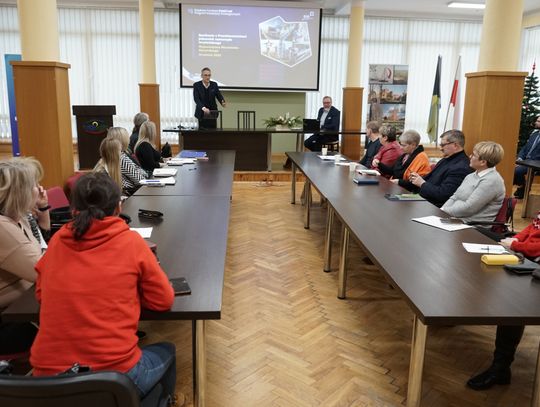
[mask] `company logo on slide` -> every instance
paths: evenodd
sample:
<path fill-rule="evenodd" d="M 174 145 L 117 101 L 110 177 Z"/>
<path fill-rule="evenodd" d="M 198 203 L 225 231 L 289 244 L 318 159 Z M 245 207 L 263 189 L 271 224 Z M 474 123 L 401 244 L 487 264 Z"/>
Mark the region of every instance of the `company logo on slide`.
<path fill-rule="evenodd" d="M 289 67 L 293 67 L 311 57 L 312 53 L 308 24 L 307 22 L 286 22 L 280 15 L 259 23 L 260 49 L 261 55 Z"/>

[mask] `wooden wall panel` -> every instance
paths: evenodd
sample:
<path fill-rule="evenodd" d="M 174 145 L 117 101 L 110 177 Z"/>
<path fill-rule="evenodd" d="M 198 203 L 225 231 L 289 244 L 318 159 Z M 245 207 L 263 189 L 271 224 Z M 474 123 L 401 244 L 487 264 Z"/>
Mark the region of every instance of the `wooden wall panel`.
<path fill-rule="evenodd" d="M 71 65 L 55 62 L 23 61 L 13 61 L 13 67 L 17 116 L 21 154 L 27 156 L 34 156 L 40 161 L 44 168 L 45 174 L 42 184 L 47 188 L 54 186 L 63 186 L 65 180 L 74 173 L 74 167 L 71 122 L 71 109 L 70 104 L 68 70 Z"/>
<path fill-rule="evenodd" d="M 161 139 L 160 122 L 160 109 L 159 88 L 159 84 L 143 84 L 139 84 L 140 98 L 140 112 L 146 112 L 149 116 L 151 121 L 155 122 L 157 132 L 156 147 L 160 148 L 161 144 L 160 139 Z"/>
<path fill-rule="evenodd" d="M 467 81 L 462 129 L 466 138 L 466 150 L 469 154 L 477 142 L 486 140 L 498 142 L 503 146 L 505 153 L 503 161 L 497 166 L 497 170 L 505 180 L 507 194 L 511 196 L 517 142 L 518 138 L 525 72 L 485 72 L 466 73 Z"/>
<path fill-rule="evenodd" d="M 353 131 L 357 131 L 360 133 L 362 122 L 362 107 L 363 87 L 345 87 L 343 91 L 342 130 Z M 341 152 L 345 155 L 354 160 L 360 159 L 361 143 L 360 139 L 360 134 L 355 135 L 342 135 Z"/>

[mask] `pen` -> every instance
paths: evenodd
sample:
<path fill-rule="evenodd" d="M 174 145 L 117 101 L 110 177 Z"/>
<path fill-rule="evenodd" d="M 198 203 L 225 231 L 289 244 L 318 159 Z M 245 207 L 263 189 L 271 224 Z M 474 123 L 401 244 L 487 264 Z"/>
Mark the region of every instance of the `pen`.
<path fill-rule="evenodd" d="M 489 246 L 490 245 L 486 246 L 486 248 L 485 249 L 487 254 L 489 254 L 489 249 L 490 251 Z"/>

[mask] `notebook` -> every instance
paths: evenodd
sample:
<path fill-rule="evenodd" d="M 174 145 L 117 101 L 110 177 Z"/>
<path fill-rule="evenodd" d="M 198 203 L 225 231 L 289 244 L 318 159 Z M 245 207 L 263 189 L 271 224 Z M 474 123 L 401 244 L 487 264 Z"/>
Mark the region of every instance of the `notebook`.
<path fill-rule="evenodd" d="M 303 131 L 308 132 L 315 132 L 320 130 L 320 121 L 316 119 L 303 119 Z"/>
<path fill-rule="evenodd" d="M 375 177 L 371 176 L 367 176 L 357 175 L 353 178 L 353 182 L 357 184 L 358 185 L 375 185 L 379 184 L 379 179 Z"/>

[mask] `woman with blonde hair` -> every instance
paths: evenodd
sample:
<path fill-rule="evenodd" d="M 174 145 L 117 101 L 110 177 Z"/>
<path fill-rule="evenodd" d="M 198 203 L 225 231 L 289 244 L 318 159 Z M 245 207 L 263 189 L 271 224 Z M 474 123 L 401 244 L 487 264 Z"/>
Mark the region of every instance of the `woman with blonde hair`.
<path fill-rule="evenodd" d="M 135 146 L 138 140 L 139 132 L 141 125 L 145 122 L 149 120 L 149 116 L 148 114 L 143 112 L 138 112 L 134 117 L 133 121 L 134 125 L 131 136 L 129 138 L 129 144 L 128 149 L 131 154 L 135 153 L 134 152 Z"/>
<path fill-rule="evenodd" d="M 155 140 L 157 135 L 155 123 L 147 121 L 141 125 L 138 140 L 135 146 L 135 154 L 142 168 L 151 175 L 154 169 L 154 168 L 161 168 L 161 153 L 155 149 Z"/>
<path fill-rule="evenodd" d="M 129 140 L 129 136 L 127 130 L 121 127 L 112 127 L 108 129 L 107 138 L 113 139 L 119 141 L 121 145 L 120 164 L 122 180 L 122 184 L 123 194 L 126 196 L 131 196 L 140 186 L 140 181 L 147 178 L 147 173 L 137 164 L 130 157 L 127 152 Z"/>
<path fill-rule="evenodd" d="M 104 172 L 109 175 L 114 182 L 122 189 L 122 178 L 120 164 L 120 156 L 122 147 L 120 142 L 118 140 L 110 138 L 104 138 L 100 145 L 100 159 L 94 168 L 93 172 Z"/>
<path fill-rule="evenodd" d="M 505 188 L 504 181 L 501 176 L 497 171 L 495 167 L 502 159 L 504 155 L 503 147 L 499 144 L 491 141 L 483 141 L 476 144 L 470 157 L 470 167 L 476 171 L 466 176 L 461 184 L 455 192 L 445 203 L 441 208 L 445 212 L 453 217 L 461 218 L 467 222 L 492 222 L 498 214 L 505 196 Z"/>
<path fill-rule="evenodd" d="M 42 255 L 42 249 L 40 243 L 34 235 L 28 220 L 28 214 L 35 209 L 42 220 L 49 222 L 48 206 L 46 193 L 38 183 L 43 173 L 41 165 L 38 161 L 32 158 L 17 157 L 0 162 L 0 312 L 26 291 L 36 279 L 35 265 Z M 3 323 L 0 319 L 0 354 L 11 354 L 23 352 L 29 349 L 37 332 L 36 327 L 29 323 Z"/>

